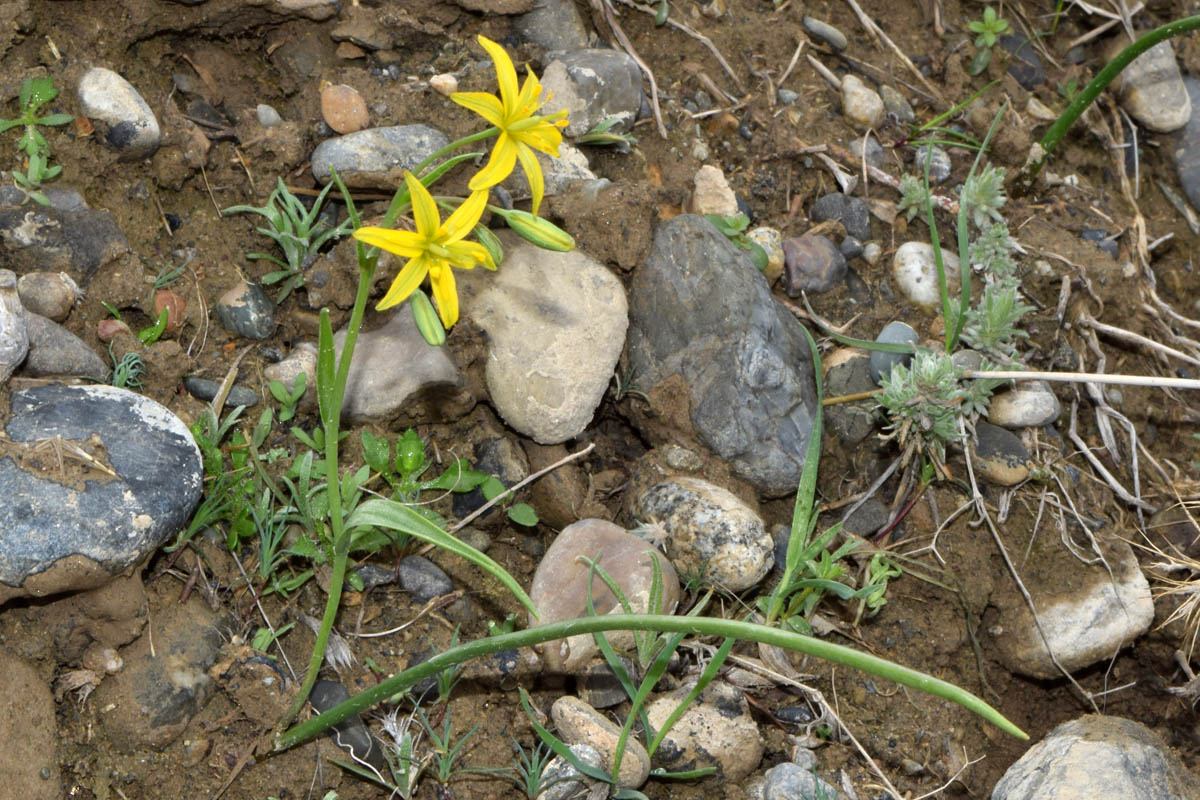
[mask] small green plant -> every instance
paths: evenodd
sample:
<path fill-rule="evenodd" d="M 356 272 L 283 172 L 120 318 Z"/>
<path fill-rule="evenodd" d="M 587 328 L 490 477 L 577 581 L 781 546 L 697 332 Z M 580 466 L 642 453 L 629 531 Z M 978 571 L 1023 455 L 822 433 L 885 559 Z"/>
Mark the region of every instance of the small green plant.
<path fill-rule="evenodd" d="M 612 130 L 622 120 L 618 117 L 608 117 L 595 124 L 591 129 L 575 140 L 576 145 L 612 146 L 622 153 L 630 153 L 631 145 L 637 144 L 637 139 L 631 134 Z"/>
<path fill-rule="evenodd" d="M 416 796 L 420 781 L 434 755 L 432 752 L 419 755 L 422 731 L 416 724 L 417 712 L 401 717 L 398 709 L 394 708 L 383 717 L 382 728 L 387 738 L 383 740 L 381 748 L 388 768 L 388 774 L 384 775 L 369 764 L 362 762 L 351 763 L 332 758 L 335 764 L 365 780 L 379 785 L 392 792 L 389 796 L 409 800 Z"/>
<path fill-rule="evenodd" d="M 251 647 L 273 658 L 274 657 L 269 655 L 269 651 L 272 645 L 294 627 L 295 623 L 293 622 L 273 631 L 267 627 L 258 627 L 253 636 L 251 642 Z"/>
<path fill-rule="evenodd" d="M 766 252 L 759 244 L 748 237 L 745 232 L 749 225 L 750 220 L 743 212 L 727 217 L 709 214 L 703 215 L 721 234 L 725 236 L 738 248 L 745 251 L 752 262 L 760 271 L 765 270 L 768 264 L 768 257 Z"/>
<path fill-rule="evenodd" d="M 535 800 L 541 792 L 550 787 L 542 785 L 545 770 L 553 755 L 549 747 L 539 741 L 527 751 L 513 738 L 514 763 L 510 768 L 512 774 L 508 776 L 517 786 L 528 800 Z"/>
<path fill-rule="evenodd" d="M 1057 90 L 1058 95 L 1068 103 L 1071 103 L 1078 95 L 1081 89 L 1076 78 L 1071 78 L 1066 81 L 1058 85 Z"/>
<path fill-rule="evenodd" d="M 460 680 L 463 667 L 460 663 L 438 673 L 436 680 L 438 695 L 438 702 L 442 704 L 448 704 L 455 688 Z M 452 635 L 450 645 L 451 649 L 459 644 L 459 630 L 457 626 Z"/>
<path fill-rule="evenodd" d="M 139 389 L 143 386 L 142 379 L 146 374 L 144 362 L 140 354 L 130 351 L 117 360 L 110 344 L 109 349 L 110 358 L 114 363 L 111 382 L 113 386 L 130 389 Z"/>
<path fill-rule="evenodd" d="M 166 264 L 157 272 L 152 284 L 152 288 L 156 290 L 168 288 L 176 283 L 180 278 L 186 268 L 186 263 L 176 267 L 169 263 Z"/>
<path fill-rule="evenodd" d="M 900 177 L 900 191 L 901 197 L 897 207 L 898 211 L 905 214 L 908 221 L 912 221 L 917 215 L 922 212 L 930 199 L 927 185 L 914 175 L 905 174 Z"/>
<path fill-rule="evenodd" d="M 293 291 L 304 284 L 304 271 L 311 266 L 320 250 L 326 243 L 349 234 L 355 227 L 349 219 L 339 225 L 331 226 L 319 219 L 326 197 L 334 184 L 329 182 L 317 196 L 309 210 L 287 187 L 279 177 L 276 187 L 263 207 L 240 205 L 223 209 L 222 213 L 257 213 L 267 220 L 269 226 L 255 228 L 258 232 L 274 240 L 284 254 L 284 261 L 268 253 L 251 253 L 246 256 L 250 259 L 266 259 L 281 268 L 263 275 L 261 281 L 265 286 L 283 282 L 275 302 L 281 302 Z"/>
<path fill-rule="evenodd" d="M 28 157 L 25 171 L 13 170 L 12 174 L 15 185 L 23 191 L 27 197 L 42 205 L 49 205 L 49 200 L 40 190 L 44 182 L 57 176 L 61 171 L 61 166 L 49 166 L 49 145 L 38 126 L 59 126 L 67 124 L 75 118 L 71 114 L 61 113 L 38 116 L 38 111 L 58 95 L 58 90 L 54 88 L 52 76 L 24 79 L 19 92 L 18 101 L 22 115 L 13 119 L 0 119 L 0 132 L 23 125 L 24 130 L 17 146 Z"/>
<path fill-rule="evenodd" d="M 977 51 L 967 71 L 972 75 L 979 75 L 987 68 L 992 56 L 992 49 L 996 45 L 998 37 L 1009 32 L 1011 27 L 1008 21 L 1002 17 L 998 17 L 993 7 L 989 6 L 984 9 L 982 19 L 971 21 L 968 25 L 969 30 L 977 35 L 974 43 Z"/>
<path fill-rule="evenodd" d="M 273 380 L 268 383 L 269 390 L 281 406 L 278 416 L 278 422 L 283 423 L 290 421 L 295 415 L 297 405 L 303 397 L 307 386 L 307 375 L 302 371 L 296 377 L 292 388 L 288 389 L 281 381 Z"/>
<path fill-rule="evenodd" d="M 487 773 L 485 769 L 463 767 L 458 764 L 464 753 L 467 742 L 480 729 L 478 724 L 473 727 L 464 735 L 455 740 L 451 712 L 448 707 L 444 709 L 442 731 L 438 732 L 421 709 L 417 709 L 418 718 L 427 736 L 432 754 L 430 777 L 437 783 L 440 790 L 445 794 L 451 781 L 460 774 L 473 773 Z"/>

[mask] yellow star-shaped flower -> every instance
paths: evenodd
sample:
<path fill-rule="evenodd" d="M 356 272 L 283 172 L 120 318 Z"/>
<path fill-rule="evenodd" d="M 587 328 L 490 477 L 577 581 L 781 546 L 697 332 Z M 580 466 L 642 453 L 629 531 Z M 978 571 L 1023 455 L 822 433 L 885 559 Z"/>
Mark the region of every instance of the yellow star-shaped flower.
<path fill-rule="evenodd" d="M 471 269 L 480 264 L 494 270 L 496 266 L 490 254 L 481 244 L 463 240 L 478 222 L 486 206 L 487 190 L 473 192 L 443 223 L 434 200 L 422 183 L 409 171 L 404 176 L 409 191 L 416 232 L 362 226 L 352 234 L 354 238 L 367 244 L 409 259 L 375 308 L 383 310 L 403 302 L 420 286 L 425 276 L 429 276 L 439 315 L 445 328 L 451 328 L 459 318 L 458 300 L 452 268 Z"/>
<path fill-rule="evenodd" d="M 537 214 L 544 192 L 544 179 L 533 149 L 557 157 L 562 138 L 559 128 L 567 126 L 566 109 L 546 116 L 535 114 L 545 101 L 541 100 L 542 86 L 531 68 L 519 91 L 514 65 L 505 50 L 498 44 L 480 35 L 478 41 L 494 60 L 497 75 L 500 97 L 481 92 L 453 93 L 450 100 L 477 113 L 500 131 L 487 165 L 471 179 L 469 187 L 472 191 L 487 189 L 503 181 L 512 171 L 519 160 L 531 186 L 533 214 Z"/>

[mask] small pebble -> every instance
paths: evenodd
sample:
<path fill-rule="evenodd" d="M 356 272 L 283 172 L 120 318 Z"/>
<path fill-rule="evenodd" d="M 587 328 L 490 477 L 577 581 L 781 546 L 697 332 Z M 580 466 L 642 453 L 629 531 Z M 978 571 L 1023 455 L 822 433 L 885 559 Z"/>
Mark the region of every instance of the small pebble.
<path fill-rule="evenodd" d="M 1080 234 L 1081 238 L 1092 243 L 1099 249 L 1107 253 L 1114 259 L 1118 258 L 1119 254 L 1119 247 L 1116 241 L 1108 236 L 1107 231 L 1096 229 L 1085 229 Z"/>
<path fill-rule="evenodd" d="M 1022 381 L 1010 390 L 995 394 L 991 399 L 988 411 L 988 421 L 1006 428 L 1015 429 L 1027 427 L 1038 427 L 1054 423 L 1061 414 L 1061 404 L 1045 382 L 1039 381 Z"/>
<path fill-rule="evenodd" d="M 792 237 L 783 241 L 784 261 L 784 285 L 786 293 L 791 297 L 799 297 L 802 292 L 822 293 L 831 290 L 844 279 L 847 271 L 846 259 L 835 245 L 825 236 L 808 236 Z"/>
<path fill-rule="evenodd" d="M 890 375 L 892 368 L 899 364 L 908 365 L 912 359 L 911 354 L 876 351 L 871 351 L 869 359 L 871 376 L 878 386 L 884 376 Z M 894 321 L 887 324 L 875 339 L 877 343 L 900 344 L 910 344 L 914 345 L 920 341 L 918 335 L 912 327 L 902 321 Z"/>
<path fill-rule="evenodd" d="M 265 128 L 272 128 L 282 124 L 282 119 L 278 111 L 272 106 L 265 104 L 258 104 L 256 107 L 256 113 L 257 119 L 260 125 Z"/>
<path fill-rule="evenodd" d="M 883 102 L 879 95 L 855 75 L 845 75 L 841 81 L 843 114 L 852 126 L 860 130 L 878 127 L 883 119 L 885 111 Z"/>
<path fill-rule="evenodd" d="M 923 242 L 907 242 L 898 248 L 893 258 L 893 279 L 899 292 L 912 303 L 926 310 L 934 311 L 940 308 L 941 296 L 934 250 L 930 244 Z M 957 292 L 959 284 L 959 259 L 943 247 L 942 254 L 943 269 L 948 292 Z"/>
<path fill-rule="evenodd" d="M 335 133 L 344 135 L 365 129 L 369 122 L 369 115 L 365 102 L 359 92 L 352 87 L 343 84 L 326 86 L 321 92 L 321 110 L 323 119 Z"/>
<path fill-rule="evenodd" d="M 606 767 L 611 769 L 620 732 L 620 728 L 585 702 L 575 697 L 562 696 L 551 706 L 551 716 L 557 727 L 560 738 L 569 745 L 580 744 L 589 744 L 599 752 Z M 640 787 L 648 779 L 650 768 L 650 759 L 644 747 L 633 737 L 626 739 L 626 747 L 617 777 L 617 785 L 634 788 Z"/>
<path fill-rule="evenodd" d="M 832 25 L 810 16 L 805 15 L 801 18 L 801 23 L 805 31 L 815 38 L 827 44 L 835 50 L 842 51 L 846 49 L 848 45 L 847 39 L 843 33 Z"/>
<path fill-rule="evenodd" d="M 414 603 L 423 604 L 436 597 L 449 594 L 455 589 L 450 578 L 430 560 L 421 556 L 413 555 L 403 559 L 397 564 L 398 583 L 410 596 Z"/>
<path fill-rule="evenodd" d="M 777 97 L 780 104 L 785 105 L 793 105 L 798 100 L 800 96 L 797 92 L 787 89 L 780 88 L 777 93 Z"/>
<path fill-rule="evenodd" d="M 273 334 L 276 326 L 275 317 L 275 305 L 259 284 L 250 284 L 243 280 L 222 295 L 215 308 L 219 320 L 228 331 L 250 339 L 265 340 Z"/>
<path fill-rule="evenodd" d="M 38 271 L 22 275 L 17 281 L 17 291 L 22 305 L 26 310 L 43 316 L 60 323 L 68 317 L 77 299 L 79 292 L 77 285 L 65 272 L 42 272 Z"/>
<path fill-rule="evenodd" d="M 862 137 L 855 137 L 847 143 L 847 148 L 856 160 L 864 158 L 869 165 L 882 168 L 884 160 L 884 151 L 877 139 L 873 136 L 867 136 L 865 144 Z"/>
<path fill-rule="evenodd" d="M 221 382 L 192 376 L 188 376 L 183 379 L 184 388 L 193 396 L 204 401 L 212 401 L 220 390 Z M 226 406 L 231 408 L 239 406 L 251 407 L 257 405 L 259 398 L 258 393 L 246 386 L 235 384 L 230 390 L 225 402 Z"/>
<path fill-rule="evenodd" d="M 863 253 L 863 258 L 869 264 L 873 266 L 877 264 L 882 255 L 882 246 L 875 242 L 869 242 L 864 246 Z"/>
<path fill-rule="evenodd" d="M 782 243 L 783 241 L 781 233 L 776 229 L 768 227 L 759 227 L 748 232 L 747 237 L 762 247 L 767 256 L 767 265 L 763 272 L 769 286 L 773 284 L 781 276 L 784 268 L 785 256 Z"/>
<path fill-rule="evenodd" d="M 849 235 L 864 241 L 871 238 L 869 205 L 866 200 L 837 192 L 824 195 L 814 202 L 810 212 L 810 217 L 814 223 L 833 219 L 840 221 Z"/>
<path fill-rule="evenodd" d="M 859 257 L 863 252 L 864 249 L 862 243 L 856 238 L 852 236 L 846 236 L 839 245 L 839 249 L 843 256 L 848 260 Z"/>
<path fill-rule="evenodd" d="M 429 80 L 430 87 L 444 96 L 448 97 L 452 94 L 458 91 L 458 80 L 453 74 L 447 73 L 444 73 L 432 76 Z"/>
<path fill-rule="evenodd" d="M 695 174 L 693 191 L 690 203 L 690 210 L 697 215 L 711 214 L 723 217 L 732 216 L 738 213 L 737 199 L 724 174 L 717 166 L 703 165 Z"/>
<path fill-rule="evenodd" d="M 971 459 L 979 476 L 988 482 L 1000 486 L 1013 486 L 1024 480 L 1028 476 L 1031 465 L 1030 455 L 1018 437 L 1006 429 L 984 422 L 976 422 L 975 438 L 971 448 Z"/>
<path fill-rule="evenodd" d="M 879 92 L 887 113 L 892 115 L 900 124 L 910 124 L 916 121 L 916 115 L 908 101 L 902 94 L 890 85 L 882 84 Z"/>
<path fill-rule="evenodd" d="M 926 159 L 929 161 L 929 179 L 932 184 L 940 184 L 949 178 L 952 170 L 952 164 L 948 153 L 940 147 L 919 147 L 914 157 L 914 167 L 919 178 L 924 179 Z"/>
<path fill-rule="evenodd" d="M 101 121 L 109 127 L 104 138 L 108 145 L 122 154 L 124 160 L 147 158 L 158 149 L 161 139 L 161 131 L 157 120 L 149 105 L 131 84 L 116 72 L 102 67 L 92 67 L 80 80 L 77 89 L 81 113 L 90 119 Z"/>

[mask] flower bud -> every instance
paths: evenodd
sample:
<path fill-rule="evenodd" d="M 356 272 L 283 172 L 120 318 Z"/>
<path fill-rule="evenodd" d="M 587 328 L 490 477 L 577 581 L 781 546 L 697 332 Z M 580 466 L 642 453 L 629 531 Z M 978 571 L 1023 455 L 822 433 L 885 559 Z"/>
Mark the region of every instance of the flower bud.
<path fill-rule="evenodd" d="M 506 210 L 499 212 L 511 229 L 530 242 L 544 249 L 562 252 L 567 252 L 574 249 L 575 245 L 574 239 L 562 229 L 545 219 L 521 210 Z"/>
<path fill-rule="evenodd" d="M 422 290 L 417 290 L 411 295 L 410 304 L 416 326 L 427 343 L 432 346 L 439 347 L 443 345 L 446 339 L 446 331 L 437 313 L 427 295 Z"/>

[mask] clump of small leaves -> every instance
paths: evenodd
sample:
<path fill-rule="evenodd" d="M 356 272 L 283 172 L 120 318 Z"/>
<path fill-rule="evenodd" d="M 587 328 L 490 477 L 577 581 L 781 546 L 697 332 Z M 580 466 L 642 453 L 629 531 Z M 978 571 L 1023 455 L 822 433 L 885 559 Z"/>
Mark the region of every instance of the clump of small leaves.
<path fill-rule="evenodd" d="M 900 190 L 901 196 L 898 206 L 899 212 L 905 213 L 907 220 L 911 222 L 917 214 L 923 212 L 929 197 L 929 191 L 924 182 L 915 176 L 906 174 L 900 178 Z"/>
<path fill-rule="evenodd" d="M 999 36 L 1006 34 L 1012 29 L 1009 23 L 1005 18 L 997 16 L 995 9 L 989 6 L 985 8 L 981 19 L 972 21 L 968 25 L 969 30 L 977 35 L 974 43 L 977 51 L 968 69 L 971 75 L 979 75 L 987 68 L 992 56 L 992 49 L 996 44 Z"/>
<path fill-rule="evenodd" d="M 970 208 L 972 222 L 978 229 L 983 230 L 995 223 L 1005 223 L 1000 210 L 1007 202 L 1003 183 L 1006 171 L 1002 168 L 989 165 L 967 179 L 962 188 L 960 197 L 962 202 Z"/>
<path fill-rule="evenodd" d="M 53 79 L 48 76 L 24 79 L 19 92 L 18 102 L 22 112 L 19 117 L 12 119 L 0 119 L 0 132 L 24 125 L 24 131 L 18 143 L 18 150 L 26 154 L 25 170 L 12 170 L 14 184 L 24 192 L 28 198 L 42 205 L 49 205 L 49 200 L 40 190 L 44 182 L 56 177 L 61 171 L 61 166 L 49 166 L 50 151 L 48 143 L 38 127 L 66 125 L 75 118 L 70 114 L 60 113 L 37 116 L 42 107 L 53 100 L 60 93 L 53 87 Z"/>
<path fill-rule="evenodd" d="M 128 352 L 119 359 L 116 358 L 110 345 L 109 349 L 110 357 L 114 363 L 111 382 L 113 386 L 130 389 L 139 389 L 143 386 L 142 379 L 146 374 L 144 362 L 141 356 L 135 352 Z"/>
<path fill-rule="evenodd" d="M 1027 338 L 1028 333 L 1016 326 L 1024 315 L 1034 310 L 1033 306 L 1023 302 L 1018 295 L 1019 281 L 1012 276 L 986 283 L 980 304 L 967 311 L 961 338 L 972 347 L 983 352 L 1013 356 L 1017 339 Z"/>
<path fill-rule="evenodd" d="M 726 217 L 709 214 L 703 216 L 737 247 L 745 252 L 754 264 L 760 271 L 765 270 L 768 264 L 768 256 L 765 250 L 745 233 L 750 221 L 748 217 L 741 213 Z"/>

